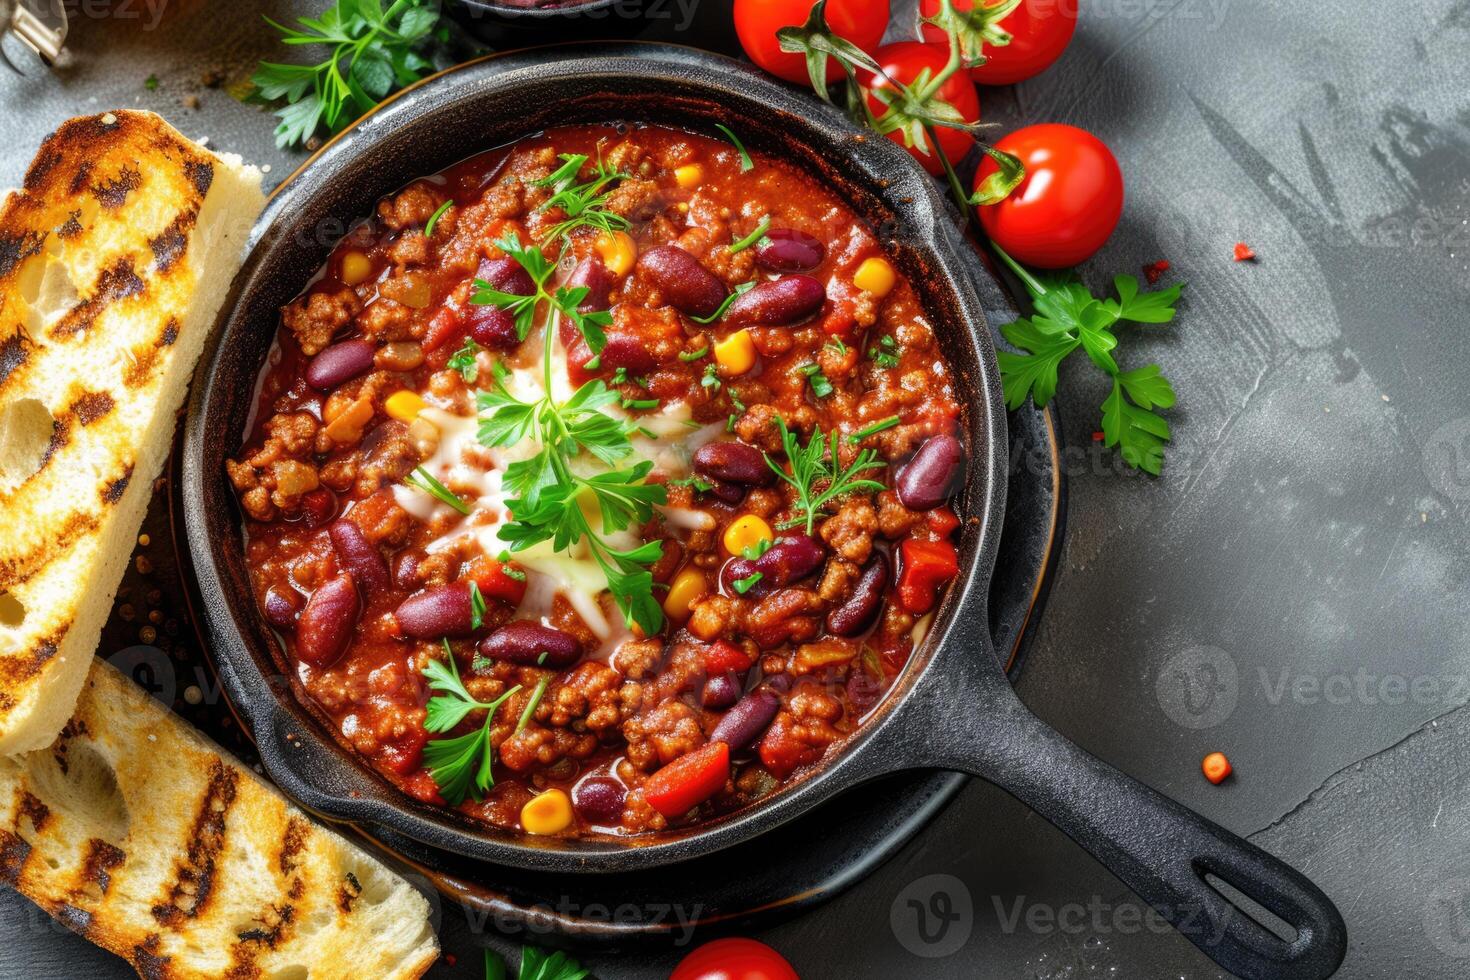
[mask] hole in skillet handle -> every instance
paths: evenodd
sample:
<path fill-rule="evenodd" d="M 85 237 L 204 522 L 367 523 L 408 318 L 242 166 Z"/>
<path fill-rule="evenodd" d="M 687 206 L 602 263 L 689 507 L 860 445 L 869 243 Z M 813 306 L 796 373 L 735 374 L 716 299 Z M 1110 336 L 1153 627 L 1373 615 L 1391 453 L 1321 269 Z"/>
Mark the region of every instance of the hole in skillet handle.
<path fill-rule="evenodd" d="M 977 669 L 971 651 L 968 669 L 957 669 L 953 659 L 926 673 L 919 686 L 943 685 L 943 698 L 920 690 L 912 700 L 927 717 L 909 720 L 905 726 L 941 734 L 910 747 L 907 764 L 949 768 L 982 777 L 1013 795 L 1074 839 L 1219 966 L 1246 980 L 1324 980 L 1336 971 L 1346 951 L 1346 929 L 1340 914 L 1326 895 L 1301 873 L 1257 847 L 1087 753 L 1035 717 L 1024 707 L 998 670 L 982 663 Z M 940 660 L 953 650 L 941 649 Z"/>

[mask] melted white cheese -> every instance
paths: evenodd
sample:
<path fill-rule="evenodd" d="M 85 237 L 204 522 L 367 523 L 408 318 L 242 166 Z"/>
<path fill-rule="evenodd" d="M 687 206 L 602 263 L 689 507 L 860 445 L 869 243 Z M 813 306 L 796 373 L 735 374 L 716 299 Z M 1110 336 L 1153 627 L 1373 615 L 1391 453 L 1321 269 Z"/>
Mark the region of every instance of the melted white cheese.
<path fill-rule="evenodd" d="M 421 466 L 467 503 L 472 512 L 444 536 L 426 546 L 430 553 L 463 545 L 468 538 L 483 553 L 496 555 L 508 548 L 497 532 L 510 518 L 501 475 L 511 463 L 533 457 L 541 447 L 530 439 L 516 446 L 488 448 L 477 442 L 478 418 L 454 413 L 431 403 L 420 416 L 435 425 L 440 435 L 438 448 Z M 527 590 L 519 612 L 520 617 L 548 622 L 556 596 L 562 596 L 601 643 L 595 656 L 605 661 L 631 633 L 606 593 L 606 577 L 584 540 L 559 553 L 547 541 L 514 554 L 515 561 L 527 571 Z M 693 452 L 725 431 L 722 423 L 694 427 L 689 404 L 681 401 L 664 406 L 658 414 L 637 417 L 643 430 L 632 437 L 635 460 L 652 460 L 655 469 L 676 478 L 688 475 Z M 419 521 L 451 520 L 456 512 L 433 496 L 405 484 L 393 487 L 396 501 Z M 533 402 L 545 395 L 544 376 L 539 353 L 530 361 L 536 366 L 511 370 L 506 382 L 507 391 L 522 401 Z M 716 525 L 713 516 L 698 509 L 659 507 L 670 527 L 681 530 L 712 530 Z M 573 395 L 564 352 L 557 341 L 552 352 L 552 398 L 562 402 Z M 623 551 L 638 546 L 642 540 L 632 528 L 602 535 L 609 546 Z M 591 475 L 605 469 L 596 459 L 578 458 L 572 468 L 581 475 Z M 616 405 L 602 409 L 615 418 L 631 417 Z"/>

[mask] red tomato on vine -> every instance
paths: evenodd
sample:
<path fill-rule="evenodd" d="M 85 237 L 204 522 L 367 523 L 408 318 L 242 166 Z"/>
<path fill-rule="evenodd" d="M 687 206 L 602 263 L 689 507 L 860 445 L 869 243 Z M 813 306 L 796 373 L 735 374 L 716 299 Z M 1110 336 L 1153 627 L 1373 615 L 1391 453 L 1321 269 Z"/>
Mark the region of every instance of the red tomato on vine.
<path fill-rule="evenodd" d="M 1117 225 L 1123 207 L 1124 185 L 1120 168 L 1106 145 L 1088 131 L 1062 124 L 1039 124 L 1020 129 L 999 140 L 994 148 L 1017 156 L 1025 166 L 1025 178 L 1002 202 L 976 207 L 976 216 L 991 239 L 1020 263 L 1046 269 L 1069 267 L 1086 260 L 1105 243 Z M 976 173 L 976 185 L 999 167 L 987 156 Z"/>
<path fill-rule="evenodd" d="M 960 19 L 961 42 L 968 52 L 984 54 L 987 63 L 970 70 L 973 80 L 980 85 L 1006 85 L 1033 77 L 1054 63 L 1068 46 L 1076 27 L 1079 0 L 1022 0 L 1015 9 L 996 18 L 995 13 L 1006 1 L 977 4 L 977 0 L 950 0 Z M 927 41 L 945 42 L 945 32 L 935 25 L 924 24 L 923 35 Z M 920 11 L 923 17 L 933 17 L 941 8 L 940 0 L 921 0 Z M 1009 44 L 999 45 L 992 42 L 997 29 L 1010 35 Z"/>
<path fill-rule="evenodd" d="M 800 84 L 809 83 L 810 77 L 805 60 L 801 54 L 781 51 L 775 32 L 784 27 L 801 27 L 807 22 L 814 4 L 811 0 L 735 0 L 733 13 L 735 29 L 741 45 L 749 58 L 762 69 L 785 80 Z M 890 13 L 889 0 L 828 0 L 824 13 L 830 31 L 870 53 L 878 46 L 887 27 Z M 829 59 L 826 68 L 827 81 L 832 84 L 845 76 L 839 64 Z"/>
<path fill-rule="evenodd" d="M 888 132 L 888 137 L 903 146 L 932 174 L 942 174 L 943 166 L 920 123 L 906 112 L 896 98 L 895 81 L 915 92 L 925 89 L 946 67 L 950 59 L 948 47 L 911 41 L 884 45 L 873 54 L 884 74 L 859 71 L 859 81 L 869 92 L 867 99 L 870 110 L 881 126 L 897 123 L 899 127 Z M 980 116 L 979 100 L 974 85 L 962 69 L 950 75 L 928 98 L 929 103 L 942 102 L 954 110 L 965 123 L 976 123 Z M 939 149 L 955 165 L 969 152 L 973 139 L 967 132 L 948 127 L 934 126 Z"/>

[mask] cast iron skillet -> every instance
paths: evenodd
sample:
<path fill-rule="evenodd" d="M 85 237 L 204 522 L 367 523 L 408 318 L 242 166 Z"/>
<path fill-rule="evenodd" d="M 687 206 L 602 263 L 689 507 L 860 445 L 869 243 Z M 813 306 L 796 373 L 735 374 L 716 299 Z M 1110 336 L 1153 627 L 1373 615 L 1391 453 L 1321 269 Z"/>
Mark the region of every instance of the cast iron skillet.
<path fill-rule="evenodd" d="M 974 774 L 1005 788 L 1079 842 L 1220 965 L 1247 978 L 1319 978 L 1333 973 L 1345 951 L 1345 926 L 1331 903 L 1304 875 L 1088 754 L 1036 719 L 1015 696 L 991 648 L 986 625 L 987 586 L 1001 529 L 1007 458 L 1006 425 L 994 352 L 972 281 L 987 273 L 951 225 L 936 189 L 899 147 L 856 130 L 839 114 L 728 59 L 670 46 L 579 45 L 511 54 L 459 68 L 397 98 L 327 148 L 267 208 L 195 380 L 187 424 L 183 471 L 186 527 L 200 582 L 204 617 L 225 688 L 256 740 L 270 777 L 307 807 L 331 819 L 382 825 L 437 847 L 494 863 L 559 872 L 616 872 L 680 861 L 750 839 L 876 775 L 906 768 L 945 768 Z M 648 838 L 543 839 L 496 830 L 409 799 L 356 759 L 294 698 L 284 656 L 256 613 L 242 552 L 241 519 L 222 466 L 240 442 L 281 307 L 309 280 L 349 221 L 369 213 L 378 197 L 475 152 L 553 125 L 640 119 L 713 132 L 714 121 L 730 124 L 752 147 L 795 161 L 834 186 L 883 233 L 889 254 L 918 285 L 966 396 L 970 464 L 962 494 L 964 570 L 937 614 L 932 631 L 876 712 L 827 765 L 760 804 L 704 825 Z M 1256 923 L 1205 880 L 1208 874 L 1224 880 L 1289 924 L 1297 934 L 1288 942 Z"/>

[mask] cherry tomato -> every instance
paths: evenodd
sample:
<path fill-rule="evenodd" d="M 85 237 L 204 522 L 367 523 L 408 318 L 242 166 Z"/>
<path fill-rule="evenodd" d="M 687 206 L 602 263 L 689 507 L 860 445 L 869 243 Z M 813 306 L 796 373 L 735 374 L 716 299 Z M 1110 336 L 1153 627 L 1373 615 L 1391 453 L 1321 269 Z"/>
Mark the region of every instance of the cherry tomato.
<path fill-rule="evenodd" d="M 873 93 L 892 91 L 891 79 L 910 87 L 925 70 L 929 78 L 935 77 L 946 67 L 950 56 L 947 48 L 913 41 L 906 41 L 882 46 L 873 56 L 888 77 L 864 71 L 859 72 L 859 81 Z M 958 111 L 963 120 L 970 123 L 978 121 L 980 114 L 979 100 L 973 84 L 962 70 L 954 72 L 930 98 L 946 103 Z M 935 126 L 940 149 L 952 164 L 957 163 L 968 153 L 973 141 L 969 134 L 951 128 Z M 905 147 L 932 175 L 944 172 L 942 164 L 932 147 L 928 146 L 927 134 L 919 133 L 918 138 L 924 144 Z M 902 111 L 896 107 L 887 105 L 876 94 L 868 94 L 868 105 L 875 118 Z M 896 142 L 905 146 L 904 131 L 896 130 L 887 135 Z"/>
<path fill-rule="evenodd" d="M 997 141 L 995 147 L 1021 158 L 1027 175 L 1008 197 L 996 204 L 979 207 L 976 212 L 988 235 L 1017 261 L 1034 267 L 1054 269 L 1077 265 L 1103 246 L 1119 221 L 1124 199 L 1123 177 L 1114 156 L 1100 140 L 1084 130 L 1063 124 L 1038 124 L 1018 130 Z M 976 183 L 999 168 L 988 156 L 977 170 Z"/>
<path fill-rule="evenodd" d="M 813 0 L 734 0 L 734 24 L 741 46 L 756 65 L 773 75 L 798 84 L 809 84 L 809 75 L 804 57 L 798 53 L 782 52 L 775 33 L 782 27 L 805 25 L 814 4 Z M 829 0 L 825 10 L 826 21 L 831 31 L 870 53 L 877 47 L 887 27 L 889 16 L 889 0 Z M 845 76 L 835 61 L 829 58 L 827 66 L 827 81 L 832 84 Z"/>
<path fill-rule="evenodd" d="M 722 938 L 705 944 L 695 949 L 680 962 L 671 975 L 670 980 L 800 980 L 797 973 L 787 960 L 769 946 L 755 940 L 743 938 Z"/>
<path fill-rule="evenodd" d="M 1048 67 L 1059 58 L 1069 43 L 1075 30 L 1078 13 L 1078 0 L 1022 0 L 1021 5 L 1000 20 L 999 25 L 1012 36 L 1010 43 L 1004 46 L 984 44 L 981 50 L 987 61 L 971 71 L 972 80 L 981 85 L 1006 85 L 1033 77 Z M 920 10 L 924 17 L 933 16 L 940 8 L 940 0 L 921 0 Z M 925 25 L 923 33 L 926 40 L 944 41 L 944 32 L 932 25 Z M 974 9 L 975 0 L 951 0 L 956 12 L 965 13 Z M 982 6 L 996 6 L 994 2 Z"/>

